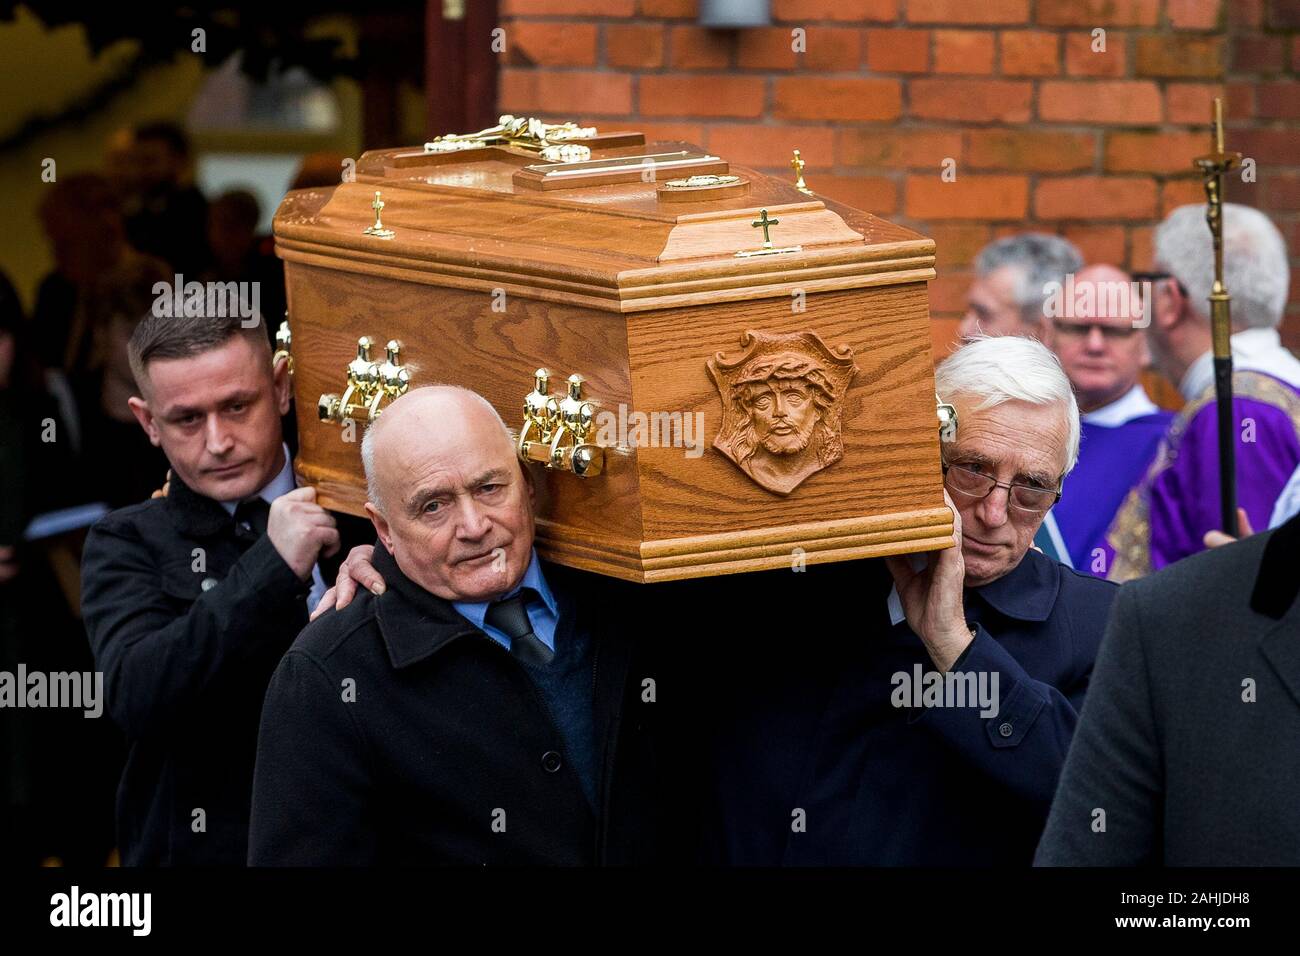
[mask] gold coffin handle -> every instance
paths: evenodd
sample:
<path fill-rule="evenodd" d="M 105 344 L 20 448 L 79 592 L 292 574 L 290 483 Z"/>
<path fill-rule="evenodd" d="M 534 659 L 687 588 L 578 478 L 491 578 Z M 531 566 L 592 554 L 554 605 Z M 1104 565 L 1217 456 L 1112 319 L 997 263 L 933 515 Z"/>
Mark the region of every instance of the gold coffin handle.
<path fill-rule="evenodd" d="M 955 406 L 942 400 L 936 392 L 935 396 L 936 406 L 936 414 L 939 424 L 939 434 L 941 443 L 948 442 L 955 440 L 958 426 L 958 415 Z"/>
<path fill-rule="evenodd" d="M 534 390 L 526 395 L 523 403 L 524 423 L 519 435 L 518 452 L 520 459 L 526 463 L 543 464 L 547 469 L 566 471 L 580 477 L 595 477 L 603 472 L 605 449 L 588 441 L 594 423 L 595 405 L 582 397 L 583 379 L 579 374 L 571 375 L 568 380 L 568 395 L 558 402 L 549 392 L 550 371 L 541 367 L 535 374 Z"/>
<path fill-rule="evenodd" d="M 401 342 L 394 339 L 387 343 L 385 361 L 381 363 L 371 360 L 373 341 L 368 335 L 358 338 L 356 357 L 346 367 L 346 387 L 342 393 L 325 393 L 318 398 L 318 415 L 320 422 L 328 424 L 340 424 L 347 420 L 372 421 L 378 417 L 385 401 L 391 402 L 409 389 L 411 371 L 400 362 Z"/>

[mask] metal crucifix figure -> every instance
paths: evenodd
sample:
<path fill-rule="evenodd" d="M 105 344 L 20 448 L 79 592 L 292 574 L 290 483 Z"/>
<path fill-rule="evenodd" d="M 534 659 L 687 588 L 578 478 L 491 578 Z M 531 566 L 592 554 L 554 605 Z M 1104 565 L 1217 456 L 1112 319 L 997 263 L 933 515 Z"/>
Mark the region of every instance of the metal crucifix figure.
<path fill-rule="evenodd" d="M 1209 297 L 1217 410 L 1222 529 L 1234 538 L 1239 535 L 1236 501 L 1235 462 L 1235 430 L 1232 405 L 1233 396 L 1231 339 L 1230 296 L 1223 282 L 1223 175 L 1241 162 L 1241 153 L 1225 151 L 1221 98 L 1215 98 L 1213 110 L 1212 153 L 1194 159 L 1194 165 L 1202 172 L 1207 199 L 1207 222 L 1212 235 L 1215 267 L 1215 280 Z"/>

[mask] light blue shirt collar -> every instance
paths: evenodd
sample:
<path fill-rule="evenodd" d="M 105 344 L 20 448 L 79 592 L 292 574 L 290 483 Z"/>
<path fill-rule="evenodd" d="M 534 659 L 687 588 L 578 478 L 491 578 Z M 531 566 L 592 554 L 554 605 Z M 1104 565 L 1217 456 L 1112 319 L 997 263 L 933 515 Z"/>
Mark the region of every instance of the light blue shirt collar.
<path fill-rule="evenodd" d="M 543 574 L 536 551 L 532 548 L 528 566 L 519 584 L 500 599 L 508 598 L 526 587 L 531 588 L 541 597 L 542 605 L 533 604 L 528 607 L 528 614 L 536 636 L 553 651 L 555 650 L 554 637 L 556 624 L 558 620 L 558 608 L 553 594 Z M 490 601 L 478 602 L 452 602 L 457 612 L 508 649 L 510 644 L 509 637 L 484 623 Z"/>
<path fill-rule="evenodd" d="M 282 451 L 284 462 L 282 469 L 274 478 L 257 493 L 257 497 L 261 498 L 269 504 L 281 496 L 295 489 L 296 484 L 293 472 L 291 456 L 287 444 L 282 442 Z M 233 515 L 240 501 L 220 501 L 222 506 L 229 514 Z"/>

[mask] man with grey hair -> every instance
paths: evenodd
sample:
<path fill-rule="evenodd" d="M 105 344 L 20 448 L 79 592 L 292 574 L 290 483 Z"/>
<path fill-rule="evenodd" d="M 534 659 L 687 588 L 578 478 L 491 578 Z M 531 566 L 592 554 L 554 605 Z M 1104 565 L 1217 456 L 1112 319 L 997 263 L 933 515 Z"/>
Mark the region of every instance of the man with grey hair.
<path fill-rule="evenodd" d="M 1204 549 L 1206 536 L 1220 526 L 1216 404 L 1214 391 L 1208 297 L 1214 277 L 1213 248 L 1203 205 L 1186 205 L 1173 211 L 1154 234 L 1156 272 L 1145 276 L 1153 282 L 1152 322 L 1149 332 L 1153 355 L 1162 372 L 1179 385 L 1186 404 L 1173 423 L 1142 485 L 1131 493 L 1107 534 L 1115 553 L 1110 580 L 1124 581 L 1146 574 Z M 1224 206 L 1223 275 L 1232 299 L 1234 378 L 1233 429 L 1238 439 L 1236 454 L 1238 501 L 1252 527 L 1267 528 L 1276 500 L 1300 462 L 1300 362 L 1282 345 L 1277 329 L 1283 314 L 1291 281 L 1284 238 L 1262 212 L 1232 202 Z"/>
<path fill-rule="evenodd" d="M 653 790 L 648 739 L 654 711 L 642 695 L 642 680 L 650 678 L 635 652 L 630 628 L 616 611 L 624 584 L 542 562 L 534 549 L 533 484 L 498 413 L 482 396 L 454 386 L 425 386 L 397 398 L 365 433 L 362 451 L 369 492 L 366 508 L 380 539 L 369 558 L 385 584 L 311 623 L 283 657 L 267 691 L 260 731 L 250 823 L 249 863 L 265 865 L 479 864 L 569 864 L 652 861 L 660 850 L 645 807 Z"/>
<path fill-rule="evenodd" d="M 1046 320 L 1044 306 L 1049 294 L 1049 283 L 1064 285 L 1067 275 L 1083 268 L 1083 258 L 1075 246 L 1063 237 L 1042 233 L 1027 232 L 999 239 L 985 246 L 977 256 L 974 264 L 976 276 L 967 294 L 967 310 L 959 327 L 961 338 L 966 339 L 978 334 L 995 335 L 1021 335 L 1040 338 Z"/>
<path fill-rule="evenodd" d="M 967 341 L 978 335 L 1016 335 L 1047 340 L 1050 333 L 1045 305 L 1054 282 L 1058 289 L 1065 284 L 1067 275 L 1083 268 L 1083 257 L 1069 240 L 1051 234 L 1027 232 L 998 239 L 982 248 L 975 261 L 976 276 L 967 294 L 968 307 L 959 327 L 962 340 Z M 1071 565 L 1070 551 L 1051 511 L 1041 520 L 1033 545 L 1051 557 Z"/>
<path fill-rule="evenodd" d="M 852 623 L 791 648 L 779 624 L 780 602 L 761 602 L 761 621 L 732 623 L 746 654 L 729 657 L 735 680 L 712 686 L 734 696 L 718 705 L 720 730 L 710 760 L 715 776 L 712 861 L 764 865 L 1027 865 L 1031 860 L 1080 709 L 1115 586 L 1072 570 L 1030 548 L 1034 534 L 1077 456 L 1080 420 L 1069 382 L 1049 349 L 1030 338 L 978 338 L 942 362 L 937 373 L 938 395 L 957 409 L 957 426 L 941 444 L 943 476 L 954 514 L 953 547 L 927 554 L 886 558 L 888 577 L 877 576 L 881 561 L 811 566 L 800 576 L 803 614 L 823 600 L 840 602 Z M 777 632 L 765 647 L 764 628 Z"/>

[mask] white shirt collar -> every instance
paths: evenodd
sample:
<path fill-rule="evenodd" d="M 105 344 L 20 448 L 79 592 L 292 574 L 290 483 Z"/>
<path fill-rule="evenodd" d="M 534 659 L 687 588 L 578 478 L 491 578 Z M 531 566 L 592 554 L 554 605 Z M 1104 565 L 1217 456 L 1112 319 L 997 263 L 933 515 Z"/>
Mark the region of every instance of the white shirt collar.
<path fill-rule="evenodd" d="M 269 504 L 279 497 L 295 489 L 296 485 L 292 467 L 292 460 L 287 444 L 282 443 L 284 465 L 278 474 L 256 494 Z M 239 501 L 222 501 L 221 505 L 233 516 Z"/>
<path fill-rule="evenodd" d="M 1274 328 L 1251 328 L 1234 333 L 1231 337 L 1234 371 L 1257 371 L 1272 375 L 1300 389 L 1300 361 L 1288 350 L 1282 346 L 1279 333 Z M 1208 351 L 1192 362 L 1178 387 L 1186 400 L 1194 400 L 1214 385 L 1213 359 L 1212 352 Z"/>
<path fill-rule="evenodd" d="M 906 620 L 906 616 L 901 604 L 901 600 L 896 585 L 891 584 L 891 588 L 887 600 L 887 606 L 892 626 L 896 626 Z M 926 567 L 927 559 L 925 555 L 912 553 L 906 556 L 913 570 L 920 571 Z"/>
<path fill-rule="evenodd" d="M 1081 420 L 1086 423 L 1112 428 L 1121 426 L 1134 419 L 1155 413 L 1159 409 L 1151 400 L 1141 384 L 1137 383 L 1124 395 L 1110 403 L 1092 411 L 1081 415 Z"/>
<path fill-rule="evenodd" d="M 906 617 L 901 604 L 901 600 L 896 585 L 892 585 L 887 600 L 887 605 L 890 617 L 891 626 L 896 626 L 904 621 Z"/>

